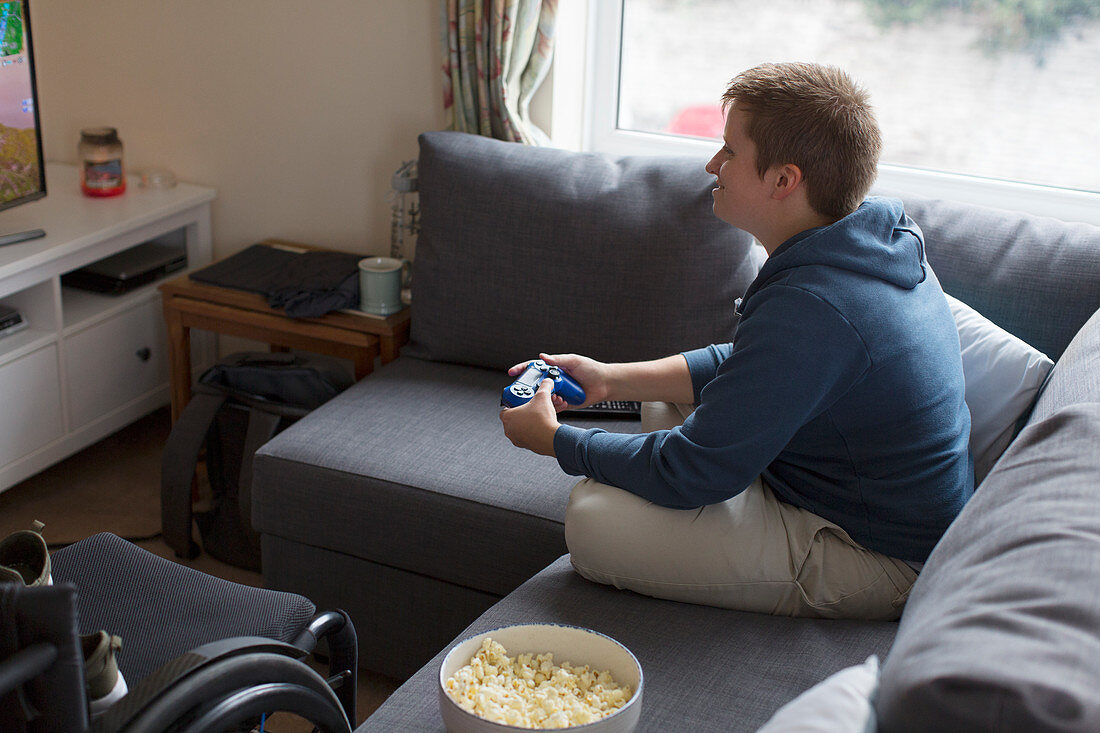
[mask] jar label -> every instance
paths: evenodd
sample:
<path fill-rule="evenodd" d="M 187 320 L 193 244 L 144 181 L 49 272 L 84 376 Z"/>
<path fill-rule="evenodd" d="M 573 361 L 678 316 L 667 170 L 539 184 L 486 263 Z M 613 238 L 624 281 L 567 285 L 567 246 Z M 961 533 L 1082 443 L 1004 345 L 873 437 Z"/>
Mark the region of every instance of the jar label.
<path fill-rule="evenodd" d="M 90 189 L 107 189 L 119 187 L 123 182 L 123 168 L 121 159 L 114 159 L 102 162 L 84 162 L 84 186 Z"/>

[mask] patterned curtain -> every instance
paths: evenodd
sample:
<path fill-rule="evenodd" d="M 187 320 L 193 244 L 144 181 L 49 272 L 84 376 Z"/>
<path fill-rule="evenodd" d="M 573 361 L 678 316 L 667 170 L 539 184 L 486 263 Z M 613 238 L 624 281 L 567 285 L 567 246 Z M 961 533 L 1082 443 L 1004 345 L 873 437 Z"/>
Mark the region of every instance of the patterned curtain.
<path fill-rule="evenodd" d="M 442 29 L 444 106 L 448 116 L 448 129 L 474 133 L 499 139 L 535 145 L 550 144 L 547 135 L 530 122 L 529 109 L 531 98 L 549 71 L 553 48 L 552 41 L 558 0 L 441 0 L 443 18 Z"/>

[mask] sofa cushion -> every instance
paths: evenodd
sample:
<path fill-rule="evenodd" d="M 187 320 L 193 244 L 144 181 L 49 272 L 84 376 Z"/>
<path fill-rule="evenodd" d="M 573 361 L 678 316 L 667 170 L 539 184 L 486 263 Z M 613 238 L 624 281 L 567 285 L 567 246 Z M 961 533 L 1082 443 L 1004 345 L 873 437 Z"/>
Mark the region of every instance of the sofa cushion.
<path fill-rule="evenodd" d="M 610 361 L 649 359 L 733 338 L 735 301 L 752 280 L 765 255 L 748 234 L 719 221 L 711 212 L 713 177 L 704 171 L 705 158 L 630 157 L 614 160 L 601 155 L 525 146 L 457 132 L 436 132 L 421 134 L 418 181 L 422 217 L 414 264 L 411 342 L 406 353 L 423 358 L 503 369 L 538 353 L 571 351 Z"/>
<path fill-rule="evenodd" d="M 863 663 L 843 669 L 811 688 L 780 708 L 757 733 L 874 733 L 876 726 L 875 714 L 871 700 L 878 687 L 879 661 L 877 656 L 873 655 Z"/>
<path fill-rule="evenodd" d="M 883 665 L 877 707 L 881 731 L 965 730 L 1100 731 L 1100 635 L 1100 583 L 1096 583 L 1100 559 L 1100 403 L 1087 403 L 1068 407 L 1026 427 L 1012 444 L 930 556 L 909 598 L 893 648 Z"/>
<path fill-rule="evenodd" d="M 499 395 L 510 380 L 504 372 L 425 361 L 402 356 L 356 384 L 274 438 L 257 452 L 254 462 L 253 525 L 260 532 L 358 557 L 502 596 L 565 551 L 563 523 L 569 492 L 578 479 L 563 473 L 555 460 L 516 448 L 505 437 L 499 418 Z M 569 418 L 574 425 L 628 431 L 640 429 L 637 421 L 602 422 L 588 418 Z"/>
<path fill-rule="evenodd" d="M 1100 305 L 1100 227 L 955 202 L 903 196 L 907 211 L 925 234 L 927 255 L 945 291 L 964 301 L 998 325 L 1024 340 L 1056 361 L 1079 328 Z"/>
<path fill-rule="evenodd" d="M 455 640 L 510 624 L 547 622 L 577 625 L 602 632 L 627 646 L 641 662 L 646 681 L 638 731 L 755 731 L 782 705 L 840 669 L 862 662 L 871 654 L 884 655 L 898 626 L 894 623 L 792 618 L 726 610 L 661 600 L 589 582 L 574 573 L 567 556 L 563 556 L 491 608 Z M 436 694 L 439 667 L 449 645 L 398 689 L 357 731 L 444 731 Z"/>
<path fill-rule="evenodd" d="M 965 383 L 965 400 L 971 414 L 970 452 L 973 458 L 976 484 L 981 482 L 1015 436 L 1018 425 L 1026 417 L 1054 364 L 1048 357 L 998 326 L 964 303 L 949 295 L 947 299 L 958 327 Z"/>
<path fill-rule="evenodd" d="M 1035 405 L 1030 421 L 1042 420 L 1068 405 L 1084 402 L 1100 402 L 1100 310 L 1098 310 L 1080 330 L 1055 366 Z"/>

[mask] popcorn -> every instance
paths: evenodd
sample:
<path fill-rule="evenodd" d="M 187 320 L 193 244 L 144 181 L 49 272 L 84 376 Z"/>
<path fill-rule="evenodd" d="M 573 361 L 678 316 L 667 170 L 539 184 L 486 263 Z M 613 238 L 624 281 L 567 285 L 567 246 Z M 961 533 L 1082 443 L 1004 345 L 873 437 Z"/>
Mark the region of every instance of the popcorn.
<path fill-rule="evenodd" d="M 590 723 L 614 713 L 628 702 L 633 694 L 630 687 L 617 685 L 609 671 L 592 671 L 588 665 L 578 667 L 564 661 L 559 667 L 553 663 L 553 654 L 520 654 L 512 659 L 501 644 L 487 637 L 471 661 L 446 680 L 444 686 L 448 696 L 464 709 L 492 722 L 533 729 L 555 729 Z"/>

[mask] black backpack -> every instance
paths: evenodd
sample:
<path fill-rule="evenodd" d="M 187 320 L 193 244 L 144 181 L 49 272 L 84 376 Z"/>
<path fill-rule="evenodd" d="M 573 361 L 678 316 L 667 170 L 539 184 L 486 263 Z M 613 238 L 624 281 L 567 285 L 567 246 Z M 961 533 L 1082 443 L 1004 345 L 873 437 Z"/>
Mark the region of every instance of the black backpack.
<path fill-rule="evenodd" d="M 162 531 L 164 539 L 179 557 L 192 559 L 201 552 L 191 535 L 192 516 L 198 525 L 204 549 L 215 558 L 232 565 L 259 572 L 260 568 L 259 534 L 251 527 L 252 458 L 256 450 L 279 432 L 354 382 L 338 360 L 310 354 L 241 352 L 223 358 L 201 376 L 192 398 L 171 430 L 162 459 L 161 492 Z M 206 467 L 213 498 L 209 510 L 193 513 L 192 484 L 200 451 L 206 445 Z"/>

